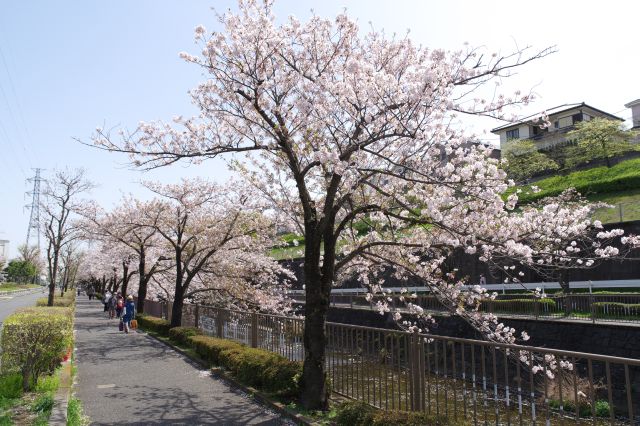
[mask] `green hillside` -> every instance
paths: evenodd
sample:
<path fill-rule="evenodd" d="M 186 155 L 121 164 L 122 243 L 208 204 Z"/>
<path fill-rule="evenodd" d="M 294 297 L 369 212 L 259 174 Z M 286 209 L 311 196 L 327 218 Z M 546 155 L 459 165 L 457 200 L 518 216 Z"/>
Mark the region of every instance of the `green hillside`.
<path fill-rule="evenodd" d="M 577 171 L 566 175 L 559 175 L 540 180 L 534 183 L 542 190 L 535 194 L 529 191 L 527 185 L 520 188 L 524 190 L 519 196 L 520 203 L 524 204 L 539 200 L 544 197 L 557 195 L 569 187 L 573 187 L 590 199 L 595 195 L 601 196 L 605 194 L 625 192 L 640 189 L 640 158 L 624 161 L 610 168 L 603 166 L 581 171 Z"/>

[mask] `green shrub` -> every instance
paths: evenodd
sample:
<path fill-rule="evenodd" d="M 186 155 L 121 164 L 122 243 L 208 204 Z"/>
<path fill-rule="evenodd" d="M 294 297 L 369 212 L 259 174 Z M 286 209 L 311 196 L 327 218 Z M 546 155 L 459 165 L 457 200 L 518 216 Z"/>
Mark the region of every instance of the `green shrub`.
<path fill-rule="evenodd" d="M 22 385 L 22 376 L 18 373 L 17 373 L 0 376 L 0 399 L 13 399 L 18 398 L 23 394 Z"/>
<path fill-rule="evenodd" d="M 598 400 L 595 404 L 595 413 L 597 417 L 609 417 L 609 403 L 605 400 Z M 591 417 L 592 413 L 590 402 L 582 401 L 579 404 L 579 415 L 584 418 Z M 563 409 L 562 411 L 570 413 L 575 413 L 575 402 L 568 400 L 563 400 Z M 560 401 L 556 399 L 549 399 L 549 407 L 553 409 L 560 410 Z"/>
<path fill-rule="evenodd" d="M 298 389 L 296 377 L 302 372 L 301 363 L 289 360 L 277 354 L 262 349 L 250 348 L 234 341 L 202 335 L 195 335 L 187 338 L 188 343 L 200 357 L 213 365 L 221 366 L 231 371 L 239 380 L 248 385 L 273 393 L 285 396 L 294 395 Z"/>
<path fill-rule="evenodd" d="M 37 413 L 42 413 L 49 412 L 53 409 L 54 400 L 51 394 L 43 394 L 38 397 L 31 405 L 31 411 Z"/>
<path fill-rule="evenodd" d="M 595 408 L 596 416 L 599 417 L 609 417 L 610 415 L 610 406 L 608 402 L 609 401 L 601 400 L 597 400 L 595 404 Z"/>
<path fill-rule="evenodd" d="M 591 417 L 591 407 L 589 403 L 580 401 L 579 406 L 579 413 L 581 417 Z M 570 400 L 564 400 L 562 403 L 562 411 L 570 413 L 575 413 L 575 403 Z M 560 410 L 561 405 L 559 400 L 555 399 L 550 399 L 548 404 L 551 409 Z"/>
<path fill-rule="evenodd" d="M 146 330 L 155 332 L 163 336 L 169 337 L 170 322 L 154 316 L 140 314 L 136 316 L 139 327 L 146 329 Z"/>
<path fill-rule="evenodd" d="M 239 349 L 228 349 L 221 352 L 220 359 L 222 365 L 231 370 L 238 379 L 247 384 L 267 391 L 284 395 L 294 395 L 298 389 L 296 377 L 301 371 L 301 363 L 288 360 L 280 355 L 262 349 L 242 347 Z"/>
<path fill-rule="evenodd" d="M 55 373 L 50 375 L 40 377 L 36 386 L 35 389 L 36 392 L 44 393 L 45 392 L 55 392 L 59 388 L 60 382 L 60 378 L 58 374 Z"/>
<path fill-rule="evenodd" d="M 177 343 L 185 345 L 189 343 L 187 338 L 198 335 L 202 335 L 202 331 L 195 327 L 174 327 L 169 330 L 169 337 Z"/>
<path fill-rule="evenodd" d="M 596 302 L 592 304 L 594 311 L 595 317 L 610 316 L 640 316 L 640 304 L 629 304 L 614 302 Z"/>
<path fill-rule="evenodd" d="M 359 401 L 350 401 L 342 404 L 337 408 L 336 424 L 340 426 L 394 426 L 399 425 L 422 426 L 451 426 L 461 424 L 446 418 L 446 416 L 440 416 L 417 412 L 397 411 L 388 411 L 378 410 L 363 402 Z"/>
<path fill-rule="evenodd" d="M 481 310 L 506 313 L 533 313 L 536 309 L 536 304 L 540 313 L 545 312 L 552 312 L 556 310 L 556 302 L 549 298 L 543 298 L 539 299 L 517 299 L 503 300 L 483 301 L 481 304 Z"/>
<path fill-rule="evenodd" d="M 195 335 L 197 336 L 192 336 L 187 339 L 188 343 L 196 352 L 199 356 L 213 365 L 222 365 L 220 358 L 220 352 L 228 350 L 242 350 L 243 345 L 234 341 L 201 335 Z"/>
<path fill-rule="evenodd" d="M 20 310 L 6 318 L 3 325 L 1 345 L 3 349 L 2 358 L 2 368 L 4 372 L 20 371 L 22 378 L 22 388 L 26 391 L 31 389 L 37 385 L 40 375 L 51 374 L 59 364 L 62 357 L 72 343 L 72 323 L 73 313 L 70 308 L 28 308 Z"/>
<path fill-rule="evenodd" d="M 352 426 L 371 425 L 376 409 L 373 407 L 361 401 L 350 401 L 341 404 L 337 409 L 336 424 L 339 426 Z"/>

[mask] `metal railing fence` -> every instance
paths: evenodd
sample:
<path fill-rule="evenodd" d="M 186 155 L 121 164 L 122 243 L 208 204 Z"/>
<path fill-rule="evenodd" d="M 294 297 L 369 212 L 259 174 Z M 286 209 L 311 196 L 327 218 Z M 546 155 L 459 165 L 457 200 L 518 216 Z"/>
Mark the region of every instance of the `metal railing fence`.
<path fill-rule="evenodd" d="M 596 322 L 617 322 L 640 323 L 640 294 L 627 293 L 611 294 L 578 294 L 564 295 L 548 295 L 543 298 L 538 298 L 528 295 L 506 294 L 497 296 L 495 300 L 485 300 L 478 309 L 483 312 L 490 312 L 498 315 L 540 319 L 569 319 Z M 351 293 L 347 294 L 331 294 L 331 304 L 335 306 L 365 309 L 374 309 L 374 302 L 368 302 L 362 293 Z M 448 312 L 435 296 L 420 294 L 410 301 L 432 313 Z M 390 294 L 384 297 L 391 297 L 393 306 L 402 310 L 402 305 L 396 305 L 397 295 Z M 296 294 L 293 299 L 304 304 L 304 295 Z"/>
<path fill-rule="evenodd" d="M 333 392 L 387 410 L 397 409 L 424 412 L 447 417 L 466 424 L 525 425 L 601 424 L 616 425 L 640 425 L 640 360 L 594 354 L 506 344 L 334 323 L 326 323 L 326 368 Z M 277 353 L 293 361 L 304 361 L 303 319 L 259 313 L 244 312 L 199 305 L 184 305 L 182 325 L 199 327 L 208 335 L 230 339 Z M 167 308 L 162 308 L 162 313 L 169 314 Z"/>

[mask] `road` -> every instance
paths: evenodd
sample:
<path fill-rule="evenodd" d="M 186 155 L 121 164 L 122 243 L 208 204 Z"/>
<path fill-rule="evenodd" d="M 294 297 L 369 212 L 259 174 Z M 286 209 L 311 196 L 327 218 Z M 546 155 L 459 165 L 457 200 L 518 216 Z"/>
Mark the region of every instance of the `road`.
<path fill-rule="evenodd" d="M 36 300 L 46 295 L 44 289 L 35 293 L 25 295 L 5 296 L 0 296 L 0 327 L 3 322 L 5 318 L 14 312 L 18 308 L 35 306 Z"/>
<path fill-rule="evenodd" d="M 106 319 L 100 302 L 79 298 L 76 305 L 76 359 L 78 371 L 76 393 L 93 425 L 252 425 L 269 426 L 292 425 L 288 421 L 254 401 L 247 395 L 210 376 L 208 372 L 162 343 L 142 333 L 133 332 L 128 335 L 118 331 L 117 321 Z"/>

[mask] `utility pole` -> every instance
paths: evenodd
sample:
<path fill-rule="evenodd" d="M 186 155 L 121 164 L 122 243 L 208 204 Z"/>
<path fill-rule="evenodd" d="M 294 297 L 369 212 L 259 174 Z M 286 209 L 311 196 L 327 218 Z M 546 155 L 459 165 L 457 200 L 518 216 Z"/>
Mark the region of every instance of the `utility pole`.
<path fill-rule="evenodd" d="M 41 249 L 40 238 L 40 185 L 43 180 L 41 176 L 42 168 L 35 168 L 35 176 L 26 180 L 29 182 L 33 182 L 33 190 L 26 193 L 32 199 L 31 204 L 25 206 L 25 208 L 30 208 L 30 218 L 26 240 L 26 246 L 29 247 L 30 241 L 35 238 L 37 242 L 38 253 Z"/>

